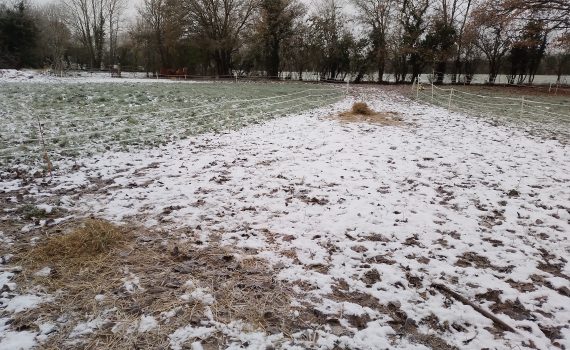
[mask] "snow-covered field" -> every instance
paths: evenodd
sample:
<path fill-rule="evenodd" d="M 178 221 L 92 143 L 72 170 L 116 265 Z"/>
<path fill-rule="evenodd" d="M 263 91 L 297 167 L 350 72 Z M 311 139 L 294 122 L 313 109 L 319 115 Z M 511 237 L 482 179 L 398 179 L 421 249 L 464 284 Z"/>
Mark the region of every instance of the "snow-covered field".
<path fill-rule="evenodd" d="M 95 153 L 107 150 L 128 150 L 130 146 L 146 146 L 159 144 L 174 139 L 181 139 L 206 132 L 221 132 L 238 128 L 293 112 L 298 112 L 337 101 L 344 95 L 344 91 L 336 87 L 309 83 L 276 83 L 224 82 L 195 84 L 189 80 L 166 85 L 147 79 L 107 79 L 94 80 L 88 77 L 64 78 L 62 83 L 54 84 L 36 77 L 30 83 L 18 81 L 4 84 L 0 81 L 0 117 L 4 123 L 0 135 L 0 165 L 20 163 L 43 162 L 42 155 L 45 148 L 51 160 Z"/>
<path fill-rule="evenodd" d="M 200 299 L 207 315 L 197 324 L 186 324 L 167 336 L 170 349 L 199 349 L 213 337 L 219 337 L 228 348 L 339 349 L 418 349 L 452 347 L 463 349 L 570 348 L 570 164 L 569 147 L 556 141 L 534 138 L 515 128 L 489 124 L 484 120 L 411 101 L 401 96 L 372 88 L 354 89 L 349 97 L 333 105 L 221 134 L 203 134 L 155 148 L 124 153 L 111 152 L 60 163 L 52 179 L 22 177 L 21 172 L 4 172 L 0 184 L 5 220 L 13 220 L 19 206 L 30 203 L 43 210 L 66 212 L 60 220 L 92 215 L 117 222 L 142 224 L 150 229 L 171 232 L 162 239 L 198 250 L 214 242 L 268 261 L 279 283 L 293 286 L 296 298 L 291 301 L 291 318 L 299 317 L 298 309 L 310 310 L 321 322 L 303 323 L 303 330 L 289 334 L 263 329 L 245 332 L 243 322 L 221 323 L 207 308 L 216 301 L 210 285 L 200 285 L 190 294 L 180 290 L 178 298 Z M 20 331 L 9 326 L 13 315 L 54 299 L 40 287 L 22 291 L 14 281 L 20 269 L 10 260 L 19 239 L 36 242 L 44 227 L 55 223 L 44 220 L 24 222 L 15 230 L 2 226 L 0 255 L 4 255 L 0 269 L 0 349 L 28 348 L 41 345 L 69 321 L 36 319 L 36 326 Z M 333 117 L 361 99 L 378 111 L 399 113 L 404 123 L 395 126 L 342 122 Z M 71 345 L 81 348 L 82 338 L 100 329 L 116 310 L 105 310 L 97 317 L 87 314 L 68 336 Z M 151 332 L 166 321 L 158 315 L 143 315 L 133 329 L 135 333 Z M 456 292 L 514 328 L 509 331 L 451 295 L 446 289 Z M 130 293 L 145 293 L 138 281 L 148 276 L 129 276 L 124 279 Z"/>
<path fill-rule="evenodd" d="M 4 69 L 0 69 L 0 83 L 18 83 L 22 82 L 29 83 L 41 83 L 64 84 L 69 83 L 73 84 L 80 83 L 106 83 L 110 82 L 119 83 L 138 83 L 146 81 L 145 74 L 137 73 L 124 73 L 121 78 L 112 78 L 110 73 L 106 72 L 66 72 L 64 76 L 60 76 L 48 70 L 34 70 L 30 69 L 26 70 Z M 179 82 L 175 80 L 163 79 L 159 80 L 153 79 L 153 82 L 166 83 Z M 184 83 L 197 83 L 197 81 L 184 81 Z"/>

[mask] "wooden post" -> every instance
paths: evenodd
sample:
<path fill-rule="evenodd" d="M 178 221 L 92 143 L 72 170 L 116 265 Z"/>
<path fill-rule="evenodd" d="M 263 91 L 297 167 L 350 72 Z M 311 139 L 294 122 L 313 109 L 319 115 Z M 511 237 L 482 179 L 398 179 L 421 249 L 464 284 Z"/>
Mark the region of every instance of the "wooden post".
<path fill-rule="evenodd" d="M 524 112 L 524 95 L 521 99 L 521 114 L 525 113 Z"/>
<path fill-rule="evenodd" d="M 433 103 L 434 97 L 434 87 L 433 80 L 432 78 L 431 87 L 431 97 Z"/>
<path fill-rule="evenodd" d="M 419 99 L 419 90 L 420 88 L 419 77 L 417 78 L 416 91 L 416 99 Z"/>
<path fill-rule="evenodd" d="M 40 146 L 42 147 L 43 151 L 43 158 L 46 163 L 46 167 L 49 173 L 50 177 L 52 176 L 52 169 L 53 167 L 49 157 L 45 143 L 43 129 L 39 116 L 35 117 L 37 118 L 39 137 L 40 135 Z"/>
<path fill-rule="evenodd" d="M 453 91 L 454 91 L 452 87 L 450 90 L 449 100 L 448 103 L 448 108 L 451 109 L 451 103 L 453 95 Z"/>

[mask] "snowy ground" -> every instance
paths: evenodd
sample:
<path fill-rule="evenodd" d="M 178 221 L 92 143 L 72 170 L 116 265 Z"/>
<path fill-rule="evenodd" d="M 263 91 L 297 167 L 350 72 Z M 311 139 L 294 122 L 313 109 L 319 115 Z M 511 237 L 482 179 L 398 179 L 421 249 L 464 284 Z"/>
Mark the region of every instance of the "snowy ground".
<path fill-rule="evenodd" d="M 293 112 L 299 112 L 340 100 L 345 91 L 335 86 L 293 82 L 282 83 L 222 82 L 198 84 L 176 83 L 165 85 L 142 79 L 135 83 L 126 83 L 122 80 L 107 79 L 95 84 L 88 80 L 76 78 L 73 85 L 66 83 L 30 83 L 16 82 L 8 84 L 0 84 L 0 118 L 4 123 L 0 133 L 0 167 L 22 163 L 44 162 L 39 155 L 45 147 L 50 159 L 56 163 L 62 158 L 77 157 L 107 151 L 128 151 L 130 146 L 147 146 L 206 133 L 236 129 Z"/>
<path fill-rule="evenodd" d="M 323 323 L 306 325 L 311 334 L 240 333 L 239 322 L 223 326 L 213 318 L 181 328 L 169 336 L 171 349 L 181 349 L 184 345 L 199 348 L 200 341 L 222 333 L 232 346 L 259 349 L 272 345 L 278 348 L 355 349 L 403 348 L 408 349 L 442 348 L 446 343 L 460 349 L 570 348 L 570 242 L 570 148 L 555 141 L 530 137 L 517 129 L 491 125 L 483 120 L 410 101 L 397 95 L 365 88 L 335 105 L 299 115 L 285 117 L 221 135 L 206 134 L 159 148 L 132 153 L 109 153 L 62 165 L 48 185 L 43 179 L 29 180 L 5 177 L 0 184 L 0 192 L 13 208 L 24 203 L 42 204 L 44 209 L 62 208 L 76 215 L 93 215 L 120 222 L 138 222 L 152 229 L 171 229 L 177 234 L 170 239 L 207 246 L 212 236 L 221 234 L 221 243 L 269 260 L 281 282 L 292 284 L 304 298 L 294 301 L 292 306 L 308 308 L 322 317 Z M 36 331 L 17 332 L 9 327 L 9 318 L 20 309 L 50 301 L 49 295 L 19 295 L 18 287 L 10 282 L 18 269 L 7 261 L 0 271 L 0 286 L 7 284 L 0 298 L 0 349 L 13 349 L 14 341 L 24 349 L 49 337 L 45 323 Z M 365 123 L 345 123 L 329 118 L 362 98 L 376 110 L 402 113 L 403 126 L 384 126 Z M 504 331 L 485 316 L 439 290 L 434 284 L 444 285 L 492 313 L 517 331 Z M 39 221 L 25 226 L 21 232 L 0 232 L 1 253 L 8 254 L 18 235 L 38 235 L 37 227 L 50 222 Z M 139 322 L 138 333 L 158 326 L 161 321 L 149 316 Z M 105 320 L 97 319 L 78 328 L 71 338 L 97 327 Z M 201 300 L 212 298 L 206 290 L 196 289 Z"/>
<path fill-rule="evenodd" d="M 8 69 L 0 69 L 0 83 L 18 83 L 22 82 L 29 83 L 55 83 L 59 84 L 74 83 L 108 83 L 111 81 L 115 83 L 132 83 L 149 82 L 144 73 L 123 73 L 122 78 L 112 78 L 110 73 L 106 72 L 80 72 L 74 71 L 65 73 L 65 76 L 61 77 L 47 70 L 36 70 L 26 69 L 22 70 Z M 197 81 L 192 81 L 188 80 L 182 81 L 178 81 L 174 79 L 152 79 L 153 82 L 168 83 L 180 82 L 187 83 L 200 83 Z"/>

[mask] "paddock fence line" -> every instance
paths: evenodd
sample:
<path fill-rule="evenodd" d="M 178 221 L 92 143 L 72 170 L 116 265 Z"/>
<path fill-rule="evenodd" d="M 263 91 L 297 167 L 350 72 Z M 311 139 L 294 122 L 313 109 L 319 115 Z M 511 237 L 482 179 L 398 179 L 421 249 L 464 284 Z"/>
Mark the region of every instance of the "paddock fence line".
<path fill-rule="evenodd" d="M 346 95 L 348 89 L 329 86 L 321 88 L 311 88 L 289 93 L 256 98 L 225 100 L 178 108 L 167 108 L 146 112 L 129 112 L 106 115 L 99 114 L 95 111 L 91 117 L 75 116 L 69 118 L 58 115 L 57 111 L 43 112 L 35 112 L 23 103 L 18 111 L 20 122 L 9 123 L 0 135 L 0 165 L 7 165 L 17 163 L 45 163 L 49 171 L 52 162 L 81 155 L 84 150 L 88 154 L 109 150 L 125 151 L 135 147 L 159 145 L 175 140 L 209 132 L 224 132 L 251 124 L 259 123 L 276 115 L 299 112 L 337 102 Z M 4 111 L 5 106 L 0 105 L 0 116 Z"/>
<path fill-rule="evenodd" d="M 500 120 L 515 121 L 524 126 L 550 131 L 557 135 L 561 135 L 570 141 L 570 99 L 565 99 L 558 103 L 550 101 L 541 101 L 539 97 L 532 97 L 524 96 L 519 97 L 484 95 L 465 91 L 455 87 L 440 87 L 431 82 L 426 84 L 416 81 L 412 86 L 412 93 L 416 100 L 422 101 L 454 111 L 458 111 L 472 115 L 489 117 Z"/>
<path fill-rule="evenodd" d="M 467 74 L 455 74 L 455 79 L 453 78 L 454 74 L 452 73 L 439 72 L 434 70 L 430 73 L 424 73 L 420 74 L 419 81 L 426 80 L 429 84 L 436 82 L 439 76 L 444 78 L 440 85 L 467 86 L 485 86 L 508 87 L 520 88 L 536 90 L 541 90 L 556 95 L 560 92 L 565 93 L 570 92 L 570 76 L 566 75 L 562 75 L 558 80 L 556 76 L 550 75 L 536 75 L 534 81 L 530 82 L 526 80 L 520 81 L 517 79 L 509 79 L 509 74 L 498 74 L 495 81 L 489 84 L 488 74 L 473 74 L 469 80 Z"/>

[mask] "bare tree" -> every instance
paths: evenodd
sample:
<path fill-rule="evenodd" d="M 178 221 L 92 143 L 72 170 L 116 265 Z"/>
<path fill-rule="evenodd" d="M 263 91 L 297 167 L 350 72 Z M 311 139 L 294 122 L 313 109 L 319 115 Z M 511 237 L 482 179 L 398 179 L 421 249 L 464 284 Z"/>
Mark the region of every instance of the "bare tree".
<path fill-rule="evenodd" d="M 44 51 L 44 55 L 49 61 L 53 70 L 62 75 L 65 68 L 65 55 L 70 43 L 71 33 L 65 22 L 65 10 L 60 4 L 54 3 L 50 3 L 43 6 L 38 9 L 39 14 L 38 23 L 41 46 Z"/>
<path fill-rule="evenodd" d="M 400 6 L 399 18 L 400 26 L 400 34 L 394 38 L 397 40 L 397 52 L 394 66 L 395 69 L 396 81 L 405 81 L 408 71 L 408 67 L 411 66 L 412 70 L 411 80 L 414 81 L 419 75 L 424 64 L 423 60 L 424 56 L 422 52 L 421 40 L 428 26 L 428 22 L 426 17 L 430 2 L 429 0 L 404 0 Z"/>
<path fill-rule="evenodd" d="M 141 62 L 146 74 L 149 78 L 149 72 L 156 72 L 159 67 L 159 59 L 157 56 L 157 51 L 154 39 L 154 32 L 149 22 L 142 17 L 138 17 L 136 21 L 128 30 L 129 38 L 132 43 L 136 63 Z"/>
<path fill-rule="evenodd" d="M 115 61 L 117 58 L 117 44 L 118 36 L 120 29 L 120 25 L 122 22 L 122 16 L 124 12 L 126 4 L 125 5 L 125 0 L 107 0 L 107 8 L 109 31 L 109 53 L 110 63 L 116 63 Z"/>
<path fill-rule="evenodd" d="M 314 56 L 315 64 L 322 78 L 335 79 L 343 72 L 346 74 L 349 66 L 349 52 L 345 50 L 347 42 L 349 38 L 349 34 L 345 27 L 347 20 L 337 0 L 323 0 L 308 21 L 311 45 L 314 49 Z"/>
<path fill-rule="evenodd" d="M 292 36 L 288 37 L 284 40 L 282 45 L 283 61 L 284 66 L 288 68 L 290 72 L 298 72 L 298 80 L 303 80 L 303 73 L 306 69 L 310 69 L 310 66 L 313 48 L 311 44 L 309 28 L 303 20 L 295 23 Z"/>
<path fill-rule="evenodd" d="M 512 24 L 513 20 L 512 16 L 496 16 L 496 13 L 501 13 L 502 5 L 500 0 L 487 0 L 474 10 L 473 17 L 474 27 L 477 27 L 477 36 L 476 45 L 484 54 L 488 60 L 489 68 L 489 77 L 488 82 L 491 84 L 495 83 L 496 78 L 499 72 L 503 58 L 510 49 L 512 44 L 513 38 Z"/>
<path fill-rule="evenodd" d="M 561 81 L 561 77 L 566 67 L 568 73 L 570 70 L 570 31 L 566 31 L 561 33 L 554 41 L 554 44 L 552 48 L 552 54 L 554 58 L 555 62 L 557 81 L 558 85 Z"/>
<path fill-rule="evenodd" d="M 63 0 L 67 8 L 69 15 L 69 22 L 81 42 L 86 49 L 91 62 L 91 67 L 95 68 L 102 66 L 105 52 L 105 42 L 107 38 L 106 28 L 109 27 L 109 40 L 112 53 L 114 56 L 116 44 L 116 37 L 120 20 L 120 16 L 123 6 L 122 0 Z"/>
<path fill-rule="evenodd" d="M 144 0 L 142 5 L 139 9 L 139 14 L 142 20 L 137 23 L 137 27 L 133 33 L 141 43 L 144 42 L 145 48 L 158 51 L 161 65 L 163 67 L 168 65 L 165 44 L 167 16 L 166 0 Z M 147 61 L 150 65 L 150 59 L 147 55 Z M 152 67 L 155 69 L 159 67 Z"/>
<path fill-rule="evenodd" d="M 371 42 L 375 65 L 378 75 L 378 82 L 383 82 L 383 78 L 388 54 L 388 47 L 387 42 L 388 32 L 388 28 L 393 10 L 395 6 L 395 0 L 353 0 L 353 4 L 356 6 L 358 13 L 357 17 L 361 23 L 367 26 L 369 33 L 369 37 Z"/>
<path fill-rule="evenodd" d="M 547 23 L 549 29 L 566 29 L 570 28 L 570 0 L 504 0 L 502 13 L 513 15 L 517 18 Z"/>
<path fill-rule="evenodd" d="M 208 50 L 211 54 L 215 63 L 218 75 L 230 75 L 232 66 L 232 56 L 239 47 L 240 43 L 243 39 L 242 35 L 248 29 L 254 12 L 257 8 L 257 0 L 185 0 L 185 8 L 190 32 L 204 40 Z"/>
<path fill-rule="evenodd" d="M 459 56 L 460 54 L 460 63 L 463 68 L 462 70 L 464 75 L 464 82 L 468 84 L 472 82 L 476 69 L 476 63 L 481 55 L 481 51 L 477 48 L 478 30 L 473 21 L 467 21 L 462 35 L 457 47 L 460 47 Z"/>
<path fill-rule="evenodd" d="M 440 0 L 440 7 L 443 21 L 455 30 L 455 39 L 454 37 L 456 48 L 454 58 L 453 74 L 451 79 L 453 83 L 457 82 L 461 69 L 462 64 L 461 59 L 463 52 L 463 44 L 464 42 L 463 37 L 465 34 L 465 29 L 471 10 L 472 10 L 473 0 Z"/>
<path fill-rule="evenodd" d="M 279 73 L 282 41 L 293 35 L 293 30 L 296 20 L 302 15 L 305 10 L 305 6 L 295 0 L 262 0 L 260 8 L 261 12 L 258 24 L 258 32 L 262 38 L 265 60 L 266 72 L 271 77 L 276 77 Z"/>
<path fill-rule="evenodd" d="M 76 34 L 88 53 L 91 67 L 97 67 L 101 65 L 103 56 L 104 30 L 105 21 L 104 10 L 105 7 L 104 0 L 65 0 L 70 15 L 69 22 L 74 29 Z"/>

